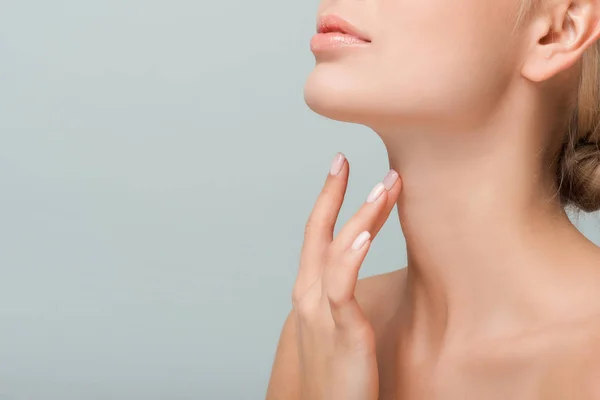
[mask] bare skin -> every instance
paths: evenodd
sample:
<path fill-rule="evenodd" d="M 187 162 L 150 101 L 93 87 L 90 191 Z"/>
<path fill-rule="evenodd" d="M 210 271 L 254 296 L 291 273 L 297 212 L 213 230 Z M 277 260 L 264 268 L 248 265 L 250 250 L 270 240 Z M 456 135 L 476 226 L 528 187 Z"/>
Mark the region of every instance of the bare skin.
<path fill-rule="evenodd" d="M 366 202 L 333 238 L 334 227 L 350 175 L 347 159 L 338 174 L 330 174 L 307 222 L 292 310 L 282 331 L 267 395 L 267 400 L 309 400 L 600 399 L 600 249 L 573 226 L 559 200 L 556 159 L 565 132 L 567 88 L 577 88 L 579 63 L 587 49 L 600 38 L 600 1 L 590 0 L 546 0 L 516 32 L 510 23 L 521 0 L 427 0 L 321 0 L 318 15 L 341 14 L 371 40 L 357 47 L 315 53 L 317 64 L 305 83 L 305 102 L 316 113 L 335 120 L 361 124 L 372 129 L 384 143 L 390 167 L 400 178 L 373 203 Z M 406 243 L 407 267 L 396 272 L 355 281 L 371 241 L 354 251 L 351 243 L 365 230 L 373 240 L 395 206 Z"/>
<path fill-rule="evenodd" d="M 384 191 L 376 203 L 366 203 L 339 233 L 334 244 L 331 236 L 344 194 L 349 170 L 347 161 L 338 176 L 329 176 L 308 222 L 300 269 L 294 291 L 294 309 L 286 320 L 278 347 L 266 400 L 323 399 L 380 399 L 385 400 L 428 399 L 600 399 L 600 270 L 600 254 L 593 244 L 589 246 L 590 275 L 576 277 L 580 290 L 591 292 L 581 297 L 567 291 L 559 297 L 572 312 L 567 315 L 553 315 L 552 304 L 547 304 L 547 318 L 522 323 L 513 334 L 494 337 L 462 333 L 455 340 L 447 340 L 434 352 L 417 351 L 427 342 L 413 337 L 410 331 L 409 268 L 356 281 L 358 270 L 368 250 L 370 240 L 358 253 L 349 249 L 351 239 L 367 228 L 375 236 L 385 221 L 401 191 L 401 178 L 397 181 L 390 191 Z"/>

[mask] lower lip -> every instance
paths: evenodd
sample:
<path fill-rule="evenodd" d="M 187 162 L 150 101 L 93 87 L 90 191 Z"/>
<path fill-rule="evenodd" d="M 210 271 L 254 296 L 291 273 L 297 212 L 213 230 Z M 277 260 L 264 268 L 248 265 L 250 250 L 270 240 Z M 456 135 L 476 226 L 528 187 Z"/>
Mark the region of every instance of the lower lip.
<path fill-rule="evenodd" d="M 316 52 L 351 47 L 363 47 L 371 42 L 369 42 L 352 35 L 339 32 L 329 32 L 327 33 L 319 33 L 313 36 L 310 42 L 310 47 L 312 52 Z"/>

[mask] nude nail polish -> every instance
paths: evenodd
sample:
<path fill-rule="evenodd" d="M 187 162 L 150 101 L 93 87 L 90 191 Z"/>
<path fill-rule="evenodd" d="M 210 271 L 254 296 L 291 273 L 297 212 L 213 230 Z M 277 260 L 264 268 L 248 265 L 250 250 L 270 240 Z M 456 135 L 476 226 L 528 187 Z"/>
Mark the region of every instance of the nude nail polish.
<path fill-rule="evenodd" d="M 345 157 L 342 153 L 338 152 L 335 156 L 332 162 L 330 170 L 330 174 L 335 176 L 336 175 L 341 171 L 345 158 Z"/>
<path fill-rule="evenodd" d="M 383 181 L 386 190 L 390 190 L 394 185 L 399 176 L 397 172 L 395 170 L 391 169 L 390 170 L 385 177 Z"/>
<path fill-rule="evenodd" d="M 371 203 L 377 200 L 381 195 L 384 192 L 385 188 L 384 184 L 380 182 L 373 188 L 367 199 L 367 203 Z"/>
<path fill-rule="evenodd" d="M 360 250 L 365 244 L 370 237 L 370 233 L 368 231 L 364 231 L 359 234 L 355 240 L 352 245 L 352 249 L 356 251 L 356 250 Z"/>

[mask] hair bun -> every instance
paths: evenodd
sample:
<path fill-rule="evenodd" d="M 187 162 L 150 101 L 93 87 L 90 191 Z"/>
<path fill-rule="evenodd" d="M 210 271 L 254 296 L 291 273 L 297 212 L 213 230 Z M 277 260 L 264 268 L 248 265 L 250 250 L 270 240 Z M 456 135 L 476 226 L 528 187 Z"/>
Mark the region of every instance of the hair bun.
<path fill-rule="evenodd" d="M 574 146 L 568 146 L 563 156 L 562 167 L 562 172 L 561 197 L 569 203 L 577 207 L 586 212 L 592 212 L 600 210 L 600 147 L 599 143 L 588 141 L 585 136 L 577 142 Z"/>

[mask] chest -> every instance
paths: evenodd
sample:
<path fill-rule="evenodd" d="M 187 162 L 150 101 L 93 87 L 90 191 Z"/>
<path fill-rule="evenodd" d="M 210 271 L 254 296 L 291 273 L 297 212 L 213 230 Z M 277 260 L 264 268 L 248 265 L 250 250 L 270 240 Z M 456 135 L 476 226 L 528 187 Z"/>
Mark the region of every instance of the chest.
<path fill-rule="evenodd" d="M 567 399 L 590 400 L 600 399 L 600 392 L 593 393 L 594 382 L 600 383 L 600 372 L 591 364 L 586 362 L 587 357 L 583 353 L 555 351 L 533 356 L 523 355 L 516 357 L 512 355 L 471 358 L 467 357 L 452 357 L 434 364 L 402 362 L 402 358 L 382 354 L 379 358 L 380 384 L 380 400 L 563 400 Z"/>

